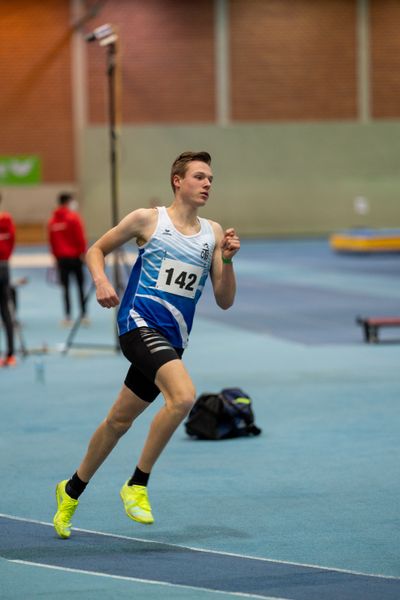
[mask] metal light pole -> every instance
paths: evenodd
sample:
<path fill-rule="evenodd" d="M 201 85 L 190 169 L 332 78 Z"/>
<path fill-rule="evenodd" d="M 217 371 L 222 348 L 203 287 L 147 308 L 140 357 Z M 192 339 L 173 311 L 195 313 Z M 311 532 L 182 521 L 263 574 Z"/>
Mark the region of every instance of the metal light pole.
<path fill-rule="evenodd" d="M 107 53 L 107 61 L 106 72 L 108 84 L 108 108 L 110 175 L 111 209 L 111 214 L 112 226 L 116 226 L 119 221 L 118 184 L 118 143 L 117 120 L 117 92 L 116 79 L 118 55 L 118 36 L 113 26 L 108 23 L 97 28 L 92 32 L 84 37 L 87 42 L 98 41 L 100 45 L 106 47 Z M 115 249 L 112 254 L 113 280 L 114 287 L 118 295 L 121 295 L 124 289 L 120 268 L 122 260 L 122 253 L 120 249 Z M 81 321 L 81 317 L 78 317 L 71 330 L 63 349 L 65 354 L 72 345 L 73 339 L 79 328 Z M 120 351 L 117 326 L 115 321 L 115 343 L 113 347 L 116 352 Z M 87 295 L 89 297 L 94 290 L 93 284 Z M 77 346 L 89 346 L 89 344 L 74 344 Z M 99 343 L 91 346 L 100 347 Z"/>

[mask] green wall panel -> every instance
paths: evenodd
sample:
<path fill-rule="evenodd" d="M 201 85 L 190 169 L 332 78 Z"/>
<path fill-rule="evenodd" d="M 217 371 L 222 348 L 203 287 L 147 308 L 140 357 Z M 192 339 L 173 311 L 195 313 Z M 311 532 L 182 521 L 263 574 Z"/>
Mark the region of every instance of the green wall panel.
<path fill-rule="evenodd" d="M 352 123 L 240 124 L 224 128 L 211 125 L 195 126 L 124 126 L 119 139 L 119 213 L 121 217 L 136 208 L 148 205 L 154 198 L 161 203 L 170 203 L 172 192 L 169 183 L 169 172 L 172 161 L 181 151 L 206 149 L 212 154 L 215 182 L 205 215 L 221 222 L 222 226 L 235 226 L 243 236 L 327 234 L 338 229 L 362 225 L 379 227 L 400 226 L 400 122 L 384 121 L 364 125 Z M 83 174 L 83 205 L 90 236 L 97 236 L 111 225 L 109 154 L 108 128 L 92 127 L 86 130 Z M 361 195 L 367 198 L 370 210 L 364 217 L 354 212 L 354 198 Z"/>

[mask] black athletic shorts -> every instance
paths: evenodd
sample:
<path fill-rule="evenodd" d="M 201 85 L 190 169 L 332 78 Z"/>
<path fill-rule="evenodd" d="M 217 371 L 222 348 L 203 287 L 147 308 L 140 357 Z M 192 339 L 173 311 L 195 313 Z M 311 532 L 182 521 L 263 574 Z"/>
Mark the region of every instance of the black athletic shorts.
<path fill-rule="evenodd" d="M 148 327 L 140 327 L 121 335 L 119 339 L 122 352 L 127 359 L 132 363 L 129 369 L 124 382 L 129 389 L 140 398 L 147 402 L 152 402 L 158 395 L 161 392 L 154 382 L 158 369 L 163 365 L 172 360 L 180 359 L 183 353 L 183 349 L 173 347 L 169 341 L 156 330 Z"/>

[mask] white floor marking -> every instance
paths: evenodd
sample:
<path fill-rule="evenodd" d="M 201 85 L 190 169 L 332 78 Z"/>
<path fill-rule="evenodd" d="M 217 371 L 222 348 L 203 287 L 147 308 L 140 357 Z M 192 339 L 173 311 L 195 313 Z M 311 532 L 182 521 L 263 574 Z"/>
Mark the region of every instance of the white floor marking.
<path fill-rule="evenodd" d="M 400 577 L 378 574 L 374 574 L 344 569 L 333 567 L 329 567 L 311 564 L 279 560 L 268 558 L 255 556 L 208 549 L 181 545 L 134 537 L 79 528 L 73 528 L 72 531 L 76 531 L 114 538 L 142 542 L 183 549 L 192 551 L 246 559 L 251 560 L 264 561 L 264 562 L 304 567 L 332 572 L 336 572 L 375 578 L 400 580 Z M 53 527 L 52 523 L 31 519 L 18 517 L 11 515 L 0 513 L 0 518 L 2 517 L 17 521 L 33 523 Z"/>
<path fill-rule="evenodd" d="M 8 561 L 12 563 L 62 571 L 108 578 L 113 579 L 131 581 L 139 583 L 164 586 L 174 588 L 182 588 L 186 589 L 204 591 L 218 594 L 222 594 L 244 598 L 252 598 L 264 600 L 291 600 L 287 598 L 273 597 L 241 592 L 232 592 L 202 587 L 171 583 L 169 582 L 146 579 L 108 574 L 100 572 L 64 567 L 50 565 L 28 561 L 14 559 Z"/>

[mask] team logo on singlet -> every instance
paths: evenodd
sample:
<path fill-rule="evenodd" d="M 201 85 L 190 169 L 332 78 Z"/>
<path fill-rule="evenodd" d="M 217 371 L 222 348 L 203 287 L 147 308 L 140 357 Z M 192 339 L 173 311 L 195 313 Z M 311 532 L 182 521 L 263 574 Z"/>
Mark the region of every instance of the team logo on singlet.
<path fill-rule="evenodd" d="M 201 257 L 204 261 L 208 261 L 209 256 L 210 252 L 209 244 L 208 243 L 204 243 L 203 246 L 203 248 L 201 252 Z"/>
<path fill-rule="evenodd" d="M 162 235 L 171 236 L 172 236 L 172 233 L 170 229 L 167 228 L 166 227 L 162 233 Z"/>

